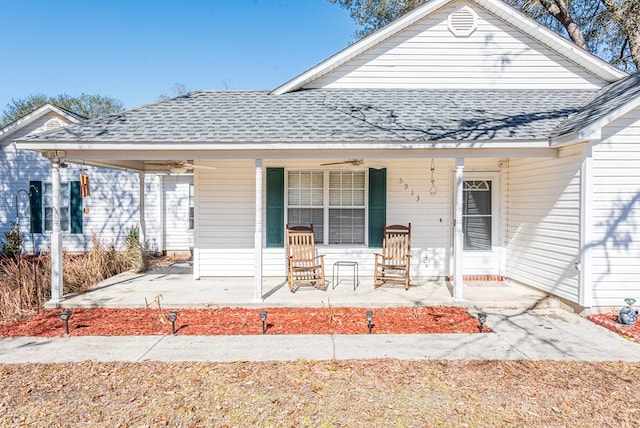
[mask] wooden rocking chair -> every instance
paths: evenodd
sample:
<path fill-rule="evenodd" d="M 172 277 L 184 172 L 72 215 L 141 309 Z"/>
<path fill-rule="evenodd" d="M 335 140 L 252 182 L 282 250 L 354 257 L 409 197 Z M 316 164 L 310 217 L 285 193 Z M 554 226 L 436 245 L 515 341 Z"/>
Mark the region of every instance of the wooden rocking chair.
<path fill-rule="evenodd" d="M 303 226 L 292 226 L 286 225 L 286 232 L 287 251 L 288 265 L 288 285 L 291 292 L 296 292 L 300 285 L 310 285 L 322 290 L 326 290 L 327 286 L 325 280 L 324 259 L 324 255 L 316 255 L 316 253 L 313 230 L 313 224 L 309 227 Z"/>
<path fill-rule="evenodd" d="M 375 254 L 374 288 L 377 288 L 389 282 L 396 282 L 403 283 L 407 291 L 410 285 L 410 264 L 411 256 L 410 251 L 411 229 L 411 222 L 408 226 L 400 225 L 385 225 L 382 254 Z"/>

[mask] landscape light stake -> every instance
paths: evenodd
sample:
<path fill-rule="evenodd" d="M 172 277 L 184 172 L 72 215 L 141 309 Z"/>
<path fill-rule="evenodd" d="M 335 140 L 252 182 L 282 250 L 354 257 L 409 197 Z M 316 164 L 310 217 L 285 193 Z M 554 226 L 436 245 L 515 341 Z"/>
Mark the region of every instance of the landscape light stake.
<path fill-rule="evenodd" d="M 484 312 L 480 312 L 477 314 L 477 318 L 479 322 L 479 332 L 483 333 L 483 327 L 485 323 L 487 318 L 487 314 Z"/>
<path fill-rule="evenodd" d="M 368 325 L 368 333 L 371 334 L 373 325 L 372 323 L 373 317 L 373 311 L 369 310 L 365 313 L 367 319 Z"/>
<path fill-rule="evenodd" d="M 71 316 L 69 309 L 64 309 L 59 313 L 60 318 L 64 321 L 65 327 L 65 333 L 68 337 L 69 333 L 69 320 Z"/>
<path fill-rule="evenodd" d="M 262 323 L 262 334 L 265 334 L 266 330 L 266 326 L 267 312 L 266 310 L 262 310 L 261 312 L 260 310 L 259 316 Z"/>
<path fill-rule="evenodd" d="M 175 322 L 177 318 L 178 315 L 177 311 L 170 311 L 168 315 L 168 318 L 172 325 L 172 335 L 175 335 Z"/>

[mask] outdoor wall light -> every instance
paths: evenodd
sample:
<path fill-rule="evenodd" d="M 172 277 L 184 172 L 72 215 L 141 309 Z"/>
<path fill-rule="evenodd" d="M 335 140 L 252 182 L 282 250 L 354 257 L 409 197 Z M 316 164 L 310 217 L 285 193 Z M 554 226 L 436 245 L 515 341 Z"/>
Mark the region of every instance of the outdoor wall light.
<path fill-rule="evenodd" d="M 168 318 L 172 325 L 172 334 L 175 335 L 175 322 L 177 318 L 178 315 L 177 311 L 170 311 L 168 315 Z"/>
<path fill-rule="evenodd" d="M 262 334 L 265 334 L 266 330 L 266 326 L 267 312 L 266 310 L 261 310 L 259 314 L 260 319 L 262 323 Z"/>
<path fill-rule="evenodd" d="M 59 313 L 60 318 L 64 321 L 65 327 L 65 333 L 68 337 L 69 333 L 69 320 L 71 316 L 70 310 L 68 309 L 64 309 Z"/>
<path fill-rule="evenodd" d="M 477 318 L 479 322 L 479 330 L 482 334 L 483 330 L 483 327 L 485 323 L 487 318 L 487 314 L 484 312 L 480 312 L 477 314 Z"/>
<path fill-rule="evenodd" d="M 368 325 L 368 333 L 371 334 L 373 325 L 372 323 L 373 317 L 373 311 L 369 310 L 365 313 Z"/>

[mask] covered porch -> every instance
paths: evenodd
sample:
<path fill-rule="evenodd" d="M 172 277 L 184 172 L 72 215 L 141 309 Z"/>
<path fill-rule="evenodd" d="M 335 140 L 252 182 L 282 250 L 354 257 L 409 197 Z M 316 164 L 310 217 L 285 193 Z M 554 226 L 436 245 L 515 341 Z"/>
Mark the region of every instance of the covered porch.
<path fill-rule="evenodd" d="M 558 301 L 541 291 L 510 281 L 464 281 L 464 301 L 454 300 L 451 283 L 443 278 L 412 278 L 412 286 L 407 292 L 402 285 L 374 288 L 372 277 L 360 277 L 354 290 L 353 278 L 348 272 L 342 272 L 336 283 L 330 282 L 325 292 L 311 287 L 302 287 L 295 293 L 290 292 L 286 283 L 286 277 L 266 277 L 262 278 L 263 301 L 254 300 L 254 277 L 223 277 L 194 279 L 191 265 L 187 263 L 177 263 L 167 267 L 158 268 L 142 274 L 127 272 L 108 279 L 97 285 L 93 290 L 83 294 L 66 296 L 62 304 L 64 307 L 151 308 L 199 308 L 234 307 L 368 307 L 456 305 L 477 309 L 500 308 L 530 308 L 542 305 L 557 304 Z"/>

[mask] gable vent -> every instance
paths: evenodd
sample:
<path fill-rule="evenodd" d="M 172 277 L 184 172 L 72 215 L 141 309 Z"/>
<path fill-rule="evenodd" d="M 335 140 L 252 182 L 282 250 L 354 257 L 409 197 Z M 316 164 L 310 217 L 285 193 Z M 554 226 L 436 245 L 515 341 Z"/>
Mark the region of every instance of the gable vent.
<path fill-rule="evenodd" d="M 61 128 L 63 125 L 61 121 L 57 119 L 51 119 L 45 123 L 45 131 L 50 131 L 56 129 Z"/>
<path fill-rule="evenodd" d="M 448 18 L 448 28 L 455 36 L 462 37 L 468 37 L 477 29 L 477 16 L 471 8 L 465 6 L 450 14 Z"/>

